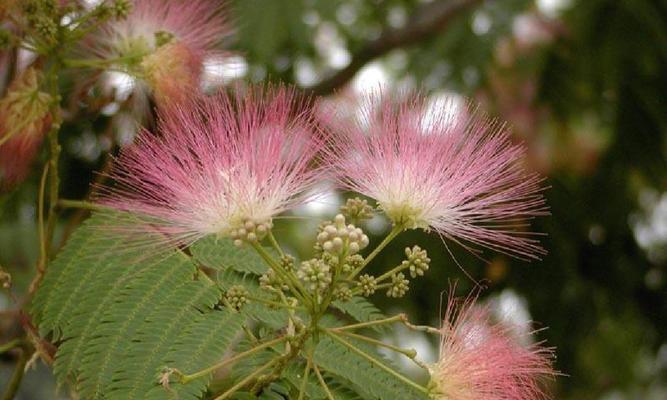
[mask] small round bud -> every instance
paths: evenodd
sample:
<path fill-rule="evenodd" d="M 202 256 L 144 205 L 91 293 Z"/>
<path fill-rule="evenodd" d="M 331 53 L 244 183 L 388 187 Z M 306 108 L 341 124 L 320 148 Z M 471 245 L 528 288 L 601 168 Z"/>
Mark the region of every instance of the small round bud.
<path fill-rule="evenodd" d="M 348 289 L 350 288 L 346 286 L 342 286 L 337 288 L 334 292 L 334 297 L 338 300 L 343 302 L 347 302 L 348 301 L 353 297 L 351 289 Z"/>
<path fill-rule="evenodd" d="M 234 242 L 233 242 L 236 247 L 242 247 L 243 245 L 243 241 L 239 239 L 235 239 Z"/>
<path fill-rule="evenodd" d="M 243 306 L 249 302 L 247 298 L 248 294 L 247 290 L 244 286 L 240 285 L 234 285 L 227 290 L 225 294 L 225 298 L 229 305 L 236 310 L 240 310 Z"/>
<path fill-rule="evenodd" d="M 312 259 L 307 261 L 302 262 L 296 273 L 297 277 L 305 283 L 307 289 L 315 293 L 320 293 L 327 289 L 332 281 L 331 269 L 329 265 L 320 259 Z"/>
<path fill-rule="evenodd" d="M 358 222 L 372 218 L 374 210 L 373 207 L 368 204 L 367 200 L 363 200 L 358 198 L 353 198 L 346 201 L 345 205 L 341 207 L 341 213 L 347 218 L 353 221 Z"/>
<path fill-rule="evenodd" d="M 252 242 L 256 242 L 258 240 L 257 235 L 253 232 L 251 232 L 247 234 L 247 241 Z"/>
<path fill-rule="evenodd" d="M 414 246 L 411 248 L 406 248 L 405 252 L 407 260 L 403 261 L 403 264 L 406 265 L 412 278 L 419 276 L 423 276 L 425 272 L 429 269 L 430 259 L 427 255 L 427 251 L 422 249 L 418 246 Z"/>
<path fill-rule="evenodd" d="M 374 294 L 377 288 L 377 283 L 376 278 L 368 274 L 364 274 L 359 277 L 359 282 L 356 284 L 360 287 L 362 291 L 362 295 L 366 297 L 370 296 L 370 295 Z"/>
<path fill-rule="evenodd" d="M 388 290 L 386 294 L 389 297 L 398 298 L 402 297 L 406 294 L 409 289 L 409 281 L 405 277 L 403 273 L 400 273 L 392 275 L 391 280 L 391 285 Z"/>
<path fill-rule="evenodd" d="M 124 19 L 129 15 L 132 10 L 133 6 L 132 2 L 129 0 L 116 0 L 113 5 L 111 9 L 112 15 L 115 18 L 120 19 Z"/>

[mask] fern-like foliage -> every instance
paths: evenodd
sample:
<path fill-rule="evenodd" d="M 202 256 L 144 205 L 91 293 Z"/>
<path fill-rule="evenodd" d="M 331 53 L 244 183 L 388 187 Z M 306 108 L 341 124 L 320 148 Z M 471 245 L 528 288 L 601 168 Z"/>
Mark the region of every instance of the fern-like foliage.
<path fill-rule="evenodd" d="M 364 298 L 359 296 L 356 296 L 345 302 L 341 301 L 336 301 L 332 302 L 332 306 L 353 318 L 355 320 L 359 322 L 367 322 L 387 318 L 376 306 Z"/>
<path fill-rule="evenodd" d="M 75 232 L 63 250 L 50 266 L 36 295 L 32 307 L 33 316 L 42 334 L 49 335 L 58 345 L 54 369 L 60 383 L 73 382 L 83 399 L 163 399 L 171 396 L 181 399 L 198 399 L 205 389 L 209 379 L 199 379 L 182 386 L 174 385 L 171 392 L 158 385 L 158 374 L 163 366 L 177 368 L 187 373 L 205 368 L 222 357 L 240 330 L 245 318 L 242 314 L 212 309 L 219 299 L 221 293 L 215 284 L 195 279 L 195 267 L 188 257 L 179 252 L 148 258 L 137 252 L 119 251 L 123 244 L 122 238 L 113 239 L 111 235 L 98 235 L 108 216 L 94 216 Z"/>
<path fill-rule="evenodd" d="M 195 258 L 203 264 L 211 268 L 223 270 L 230 269 L 243 273 L 251 273 L 259 275 L 265 273 L 268 269 L 267 265 L 257 253 L 249 246 L 238 247 L 234 245 L 232 240 L 227 238 L 218 238 L 212 235 L 198 241 L 192 246 L 191 251 Z M 274 249 L 267 249 L 268 252 L 275 255 Z"/>
<path fill-rule="evenodd" d="M 256 299 L 273 300 L 272 296 L 267 292 L 259 287 L 258 281 L 259 277 L 251 273 L 240 273 L 231 269 L 227 269 L 217 274 L 217 280 L 220 287 L 225 291 L 234 286 L 240 285 L 246 288 L 252 297 Z M 274 329 L 279 329 L 284 327 L 288 318 L 288 312 L 282 308 L 270 308 L 260 302 L 251 300 L 250 303 L 243 307 L 242 312 L 254 321 L 264 324 Z"/>
<path fill-rule="evenodd" d="M 427 400 L 428 396 L 416 390 L 410 386 L 398 380 L 390 374 L 359 355 L 351 352 L 348 348 L 326 337 L 319 342 L 314 355 L 314 360 L 320 368 L 337 378 L 343 387 L 350 388 L 364 399 L 369 400 L 385 399 L 420 400 Z M 363 349 L 377 361 L 391 367 L 390 363 L 368 347 L 357 341 L 353 341 L 355 346 Z M 397 370 L 394 366 L 392 369 Z"/>

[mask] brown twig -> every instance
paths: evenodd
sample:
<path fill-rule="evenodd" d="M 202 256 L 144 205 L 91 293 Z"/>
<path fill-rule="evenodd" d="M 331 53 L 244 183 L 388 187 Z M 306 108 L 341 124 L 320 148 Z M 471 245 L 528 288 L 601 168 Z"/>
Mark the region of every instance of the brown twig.
<path fill-rule="evenodd" d="M 350 64 L 314 86 L 304 89 L 308 94 L 321 95 L 327 95 L 348 83 L 362 67 L 374 59 L 384 55 L 394 49 L 414 44 L 448 27 L 451 21 L 483 0 L 440 0 L 421 6 L 409 20 L 404 27 L 387 29 L 376 39 L 364 45 L 352 58 Z"/>

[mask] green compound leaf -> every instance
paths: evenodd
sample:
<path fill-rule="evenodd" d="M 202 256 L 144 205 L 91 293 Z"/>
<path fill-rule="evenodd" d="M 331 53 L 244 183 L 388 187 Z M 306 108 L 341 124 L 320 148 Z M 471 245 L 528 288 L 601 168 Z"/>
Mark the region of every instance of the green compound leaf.
<path fill-rule="evenodd" d="M 353 318 L 355 320 L 359 322 L 367 322 L 386 318 L 386 316 L 373 304 L 364 298 L 357 296 L 345 302 L 339 301 L 339 300 L 332 302 L 332 306 Z M 381 330 L 381 327 L 376 327 L 375 330 Z"/>
<path fill-rule="evenodd" d="M 240 285 L 244 286 L 252 297 L 257 299 L 274 300 L 270 293 L 260 287 L 258 282 L 259 276 L 248 273 L 242 273 L 236 272 L 230 269 L 218 272 L 217 279 L 218 283 L 223 290 L 228 290 L 230 287 Z M 245 305 L 241 310 L 241 313 L 245 314 L 252 320 L 263 323 L 272 328 L 279 329 L 284 327 L 288 318 L 288 312 L 283 308 L 273 308 L 254 300 L 250 300 L 250 303 Z"/>
<path fill-rule="evenodd" d="M 30 308 L 42 335 L 49 335 L 58 346 L 54 368 L 59 383 L 73 383 L 82 399 L 200 399 L 208 384 L 209 376 L 183 385 L 173 384 L 170 393 L 158 384 L 159 373 L 165 365 L 190 373 L 207 367 L 220 360 L 229 349 L 235 337 L 241 332 L 245 315 L 212 309 L 222 295 L 217 285 L 195 279 L 196 268 L 188 257 L 179 252 L 149 256 L 124 249 L 122 238 L 100 233 L 113 217 L 108 214 L 93 216 L 74 233 L 63 250 L 50 266 Z"/>
<path fill-rule="evenodd" d="M 230 269 L 244 273 L 252 273 L 258 275 L 265 273 L 268 269 L 266 264 L 253 248 L 247 245 L 240 247 L 234 245 L 232 240 L 227 238 L 218 238 L 212 235 L 200 240 L 190 248 L 195 258 L 200 262 L 208 267 L 221 270 Z M 276 253 L 271 248 L 266 250 L 275 257 Z"/>
<path fill-rule="evenodd" d="M 427 400 L 428 396 L 409 386 L 364 358 L 352 352 L 346 347 L 325 336 L 318 344 L 314 354 L 314 360 L 320 368 L 336 378 L 340 378 L 340 382 L 348 382 L 353 390 L 365 399 L 370 400 L 393 400 L 397 399 L 408 400 Z M 388 361 L 383 359 L 369 347 L 359 342 L 346 339 L 378 361 L 396 370 Z"/>

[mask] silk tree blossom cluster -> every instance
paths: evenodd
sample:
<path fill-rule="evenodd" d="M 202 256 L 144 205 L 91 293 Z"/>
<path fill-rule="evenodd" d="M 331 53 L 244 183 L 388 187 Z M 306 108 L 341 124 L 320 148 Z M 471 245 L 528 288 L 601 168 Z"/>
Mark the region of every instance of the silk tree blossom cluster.
<path fill-rule="evenodd" d="M 431 383 L 433 390 L 433 398 L 437 400 L 541 400 L 549 398 L 541 385 L 541 381 L 554 378 L 556 374 L 551 364 L 554 356 L 552 349 L 542 347 L 538 344 L 521 345 L 520 340 L 531 341 L 531 336 L 519 337 L 511 325 L 493 321 L 488 307 L 477 304 L 474 296 L 464 300 L 450 297 L 441 330 L 441 336 L 439 360 L 431 368 Z"/>
<path fill-rule="evenodd" d="M 280 360 L 282 366 L 309 359 L 305 368 L 316 370 L 308 352 L 319 345 L 322 334 L 363 357 L 365 353 L 350 338 L 399 352 L 430 372 L 432 382 L 425 388 L 394 371 L 393 376 L 435 400 L 537 400 L 545 398 L 540 377 L 553 375 L 550 350 L 534 345 L 524 349 L 503 325 L 492 323 L 487 310 L 468 301 L 461 307 L 451 300 L 441 329 L 411 325 L 403 315 L 346 326 L 326 326 L 320 322 L 330 309 L 380 293 L 399 299 L 409 292 L 411 279 L 418 279 L 432 269 L 427 250 L 416 245 L 404 249 L 405 259 L 375 276 L 365 269 L 395 236 L 406 229 L 431 229 L 455 241 L 464 240 L 519 256 L 535 257 L 542 253 L 537 243 L 510 230 L 519 220 L 545 213 L 537 177 L 523 172 L 518 161 L 523 149 L 512 144 L 505 132 L 468 109 L 458 115 L 445 108 L 426 113 L 425 99 L 416 97 L 404 103 L 382 102 L 376 115 L 362 123 L 348 124 L 318 117 L 312 101 L 302 101 L 290 88 L 269 89 L 199 97 L 162 110 L 157 133 L 143 132 L 132 145 L 123 150 L 111 174 L 116 185 L 101 188 L 99 204 L 112 210 L 110 230 L 129 235 L 131 244 L 164 249 L 173 245 L 198 247 L 200 239 L 210 236 L 236 244 L 238 251 L 256 251 L 269 269 L 257 278 L 256 290 L 241 283 L 225 283 L 222 305 L 240 313 L 248 303 L 258 302 L 289 311 L 284 330 L 290 343 Z M 332 219 L 321 223 L 313 239 L 313 257 L 299 261 L 284 250 L 272 232 L 275 218 L 317 195 L 315 184 L 327 179 L 338 181 L 342 186 L 375 199 L 379 207 L 395 224 L 393 231 L 372 249 L 362 225 L 378 211 L 366 200 L 349 198 Z M 432 366 L 418 360 L 416 351 L 389 345 L 350 331 L 384 323 L 402 323 L 408 328 L 438 334 L 441 338 L 440 360 Z M 165 385 L 188 382 L 210 372 L 215 366 L 190 375 L 169 365 L 159 380 Z M 147 234 L 147 243 L 135 239 L 135 234 Z M 261 378 L 254 385 L 255 390 L 269 383 Z M 276 371 L 266 377 L 281 377 Z"/>
<path fill-rule="evenodd" d="M 102 28 L 93 33 L 83 47 L 84 53 L 91 54 L 102 62 L 128 73 L 139 80 L 151 90 L 159 104 L 168 104 L 181 101 L 192 93 L 199 91 L 199 83 L 205 57 L 221 52 L 216 48 L 224 38 L 230 35 L 231 31 L 224 9 L 224 2 L 212 0 L 169 1 L 157 0 L 136 0 L 128 3 L 126 17 L 108 21 Z"/>
<path fill-rule="evenodd" d="M 311 167 L 311 163 L 321 147 L 323 142 L 311 113 L 304 108 L 292 89 L 277 88 L 251 92 L 242 97 L 221 93 L 185 107 L 173 108 L 163 113 L 159 124 L 159 134 L 144 132 L 121 154 L 111 175 L 118 185 L 100 190 L 100 203 L 129 213 L 146 223 L 137 225 L 130 222 L 122 228 L 160 232 L 167 243 L 189 244 L 210 234 L 236 239 L 237 243 L 261 240 L 272 227 L 272 218 L 309 199 L 309 189 L 322 178 L 322 170 Z"/>
<path fill-rule="evenodd" d="M 523 258 L 537 258 L 544 253 L 538 242 L 524 228 L 525 220 L 547 213 L 540 187 L 541 178 L 524 170 L 521 164 L 525 148 L 512 143 L 509 133 L 501 124 L 487 119 L 472 107 L 457 107 L 451 102 L 441 107 L 432 107 L 424 96 L 410 95 L 399 100 L 376 94 L 368 97 L 362 113 L 351 121 L 343 118 L 333 119 L 331 142 L 327 152 L 326 161 L 343 188 L 357 192 L 374 199 L 396 227 L 407 229 L 433 229 L 443 237 L 469 248 L 473 244 Z"/>

